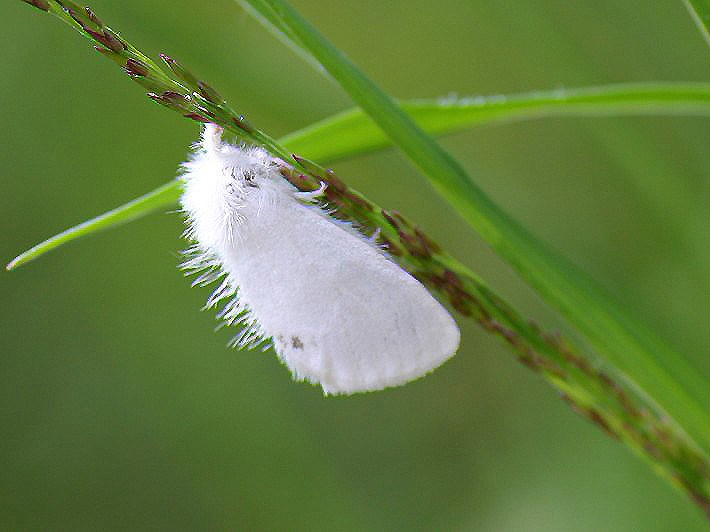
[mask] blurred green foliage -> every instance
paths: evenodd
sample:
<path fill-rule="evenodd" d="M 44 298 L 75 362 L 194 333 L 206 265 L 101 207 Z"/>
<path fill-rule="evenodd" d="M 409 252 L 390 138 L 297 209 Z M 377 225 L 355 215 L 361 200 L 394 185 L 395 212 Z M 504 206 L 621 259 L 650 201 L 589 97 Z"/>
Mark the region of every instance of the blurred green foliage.
<path fill-rule="evenodd" d="M 503 346 L 470 323 L 464 323 L 461 352 L 435 373 L 403 388 L 352 397 L 323 398 L 318 388 L 293 382 L 271 352 L 239 352 L 225 347 L 233 332 L 213 331 L 215 315 L 198 311 L 210 291 L 191 288 L 178 270 L 182 220 L 173 213 L 153 216 L 61 250 L 1 278 L 0 421 L 6 432 L 0 446 L 0 527 L 12 530 L 210 529 L 221 530 L 701 530 L 705 524 L 699 512 L 622 447 L 570 412 L 546 384 L 515 362 Z M 551 119 L 479 129 L 445 139 L 445 146 L 479 177 L 486 192 L 537 234 L 593 275 L 708 373 L 710 290 L 710 245 L 708 119 L 687 117 Z M 292 4 L 391 95 L 404 98 L 487 94 L 629 81 L 709 79 L 710 53 L 680 1 L 648 8 L 642 3 L 586 2 L 369 2 L 352 4 L 305 0 Z M 21 2 L 6 2 L 0 10 L 5 191 L 0 199 L 1 255 L 7 260 L 41 239 L 141 194 L 173 177 L 199 127 L 162 109 L 66 28 Z M 350 106 L 338 89 L 278 43 L 230 0 L 202 3 L 93 0 L 97 15 L 153 56 L 164 50 L 210 82 L 256 125 L 277 137 Z M 387 152 L 336 165 L 339 176 L 383 206 L 401 210 L 530 317 L 550 329 L 565 327 L 451 211 L 397 153 Z"/>

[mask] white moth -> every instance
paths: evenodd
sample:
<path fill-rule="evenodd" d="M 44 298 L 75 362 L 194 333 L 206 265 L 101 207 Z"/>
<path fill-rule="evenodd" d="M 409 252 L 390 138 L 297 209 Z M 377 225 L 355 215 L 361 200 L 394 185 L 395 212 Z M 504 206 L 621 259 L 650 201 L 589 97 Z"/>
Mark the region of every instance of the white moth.
<path fill-rule="evenodd" d="M 325 190 L 325 184 L 316 192 L 300 192 L 278 173 L 284 164 L 256 149 L 247 150 L 221 143 L 221 129 L 208 123 L 194 157 L 184 165 L 182 206 L 188 218 L 188 237 L 195 242 L 192 258 L 185 264 L 186 269 L 203 272 L 196 283 L 208 283 L 224 275 L 224 281 L 207 303 L 208 308 L 225 299 L 229 299 L 220 316 L 228 323 L 241 322 L 247 326 L 234 343 L 242 347 L 253 347 L 271 339 L 277 355 L 297 379 L 320 384 L 325 394 L 351 393 L 377 390 L 406 383 L 435 369 L 454 354 L 459 344 L 459 332 L 453 319 L 420 283 L 389 259 L 373 241 L 365 238 L 349 224 L 334 219 L 314 202 Z"/>

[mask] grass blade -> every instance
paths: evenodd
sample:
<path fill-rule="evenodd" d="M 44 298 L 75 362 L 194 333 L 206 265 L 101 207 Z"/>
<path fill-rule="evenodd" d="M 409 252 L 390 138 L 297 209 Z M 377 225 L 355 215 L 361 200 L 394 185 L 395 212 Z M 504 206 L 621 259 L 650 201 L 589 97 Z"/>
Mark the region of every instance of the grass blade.
<path fill-rule="evenodd" d="M 310 161 L 289 154 L 288 150 L 262 132 L 254 128 L 232 110 L 216 91 L 171 59 L 163 57 L 173 75 L 165 72 L 114 32 L 103 25 L 89 9 L 82 10 L 67 0 L 32 0 L 31 5 L 55 14 L 90 38 L 109 48 L 99 50 L 125 69 L 132 79 L 151 90 L 148 97 L 190 118 L 202 121 L 216 121 L 292 165 L 281 169 L 282 176 L 301 190 L 312 190 L 320 182 L 327 182 L 326 197 L 329 205 L 344 219 L 355 221 L 360 228 L 378 231 L 378 238 L 406 269 L 448 300 L 461 314 L 474 320 L 487 331 L 501 338 L 523 364 L 542 375 L 561 392 L 574 410 L 643 456 L 672 484 L 689 494 L 700 507 L 710 514 L 710 467 L 707 459 L 659 408 L 650 408 L 645 400 L 616 383 L 613 377 L 593 367 L 559 337 L 545 334 L 536 326 L 523 318 L 480 281 L 475 274 L 449 256 L 399 213 L 383 210 L 343 183 L 331 172 Z M 113 219 L 132 219 L 132 214 L 145 213 L 150 206 L 170 200 L 172 182 L 118 211 Z M 80 231 L 67 232 L 62 238 L 104 227 L 108 218 L 100 217 L 80 226 Z M 277 11 L 268 14 L 278 20 Z M 56 239 L 46 244 L 57 245 Z"/>
<path fill-rule="evenodd" d="M 683 0 L 698 28 L 706 42 L 710 45 L 710 1 L 706 0 Z"/>
<path fill-rule="evenodd" d="M 179 190 L 174 181 L 165 184 L 146 194 L 128 203 L 64 231 L 40 243 L 18 256 L 6 266 L 6 270 L 11 270 L 77 238 L 89 235 L 112 227 L 130 222 L 156 210 L 164 208 L 175 204 L 179 198 Z"/>
<path fill-rule="evenodd" d="M 545 246 L 489 199 L 469 178 L 460 166 L 413 123 L 402 110 L 291 8 L 282 0 L 239 0 L 262 15 L 261 20 L 267 22 L 277 14 L 279 27 L 287 26 L 289 35 L 295 35 L 298 43 L 309 51 L 363 110 L 414 163 L 429 179 L 434 187 L 486 240 L 533 287 L 596 345 L 603 357 L 656 403 L 659 409 L 669 415 L 706 452 L 710 452 L 710 388 L 707 381 L 682 357 L 658 339 L 644 326 L 630 317 L 590 279 L 566 260 Z"/>
<path fill-rule="evenodd" d="M 439 135 L 487 124 L 512 122 L 550 116 L 611 116 L 669 114 L 710 114 L 710 84 L 688 83 L 637 83 L 532 92 L 520 94 L 400 101 L 399 105 L 422 130 L 431 135 Z M 353 108 L 300 129 L 280 139 L 280 143 L 293 153 L 302 153 L 309 158 L 323 163 L 373 151 L 389 146 L 391 141 L 360 108 Z"/>
<path fill-rule="evenodd" d="M 504 95 L 401 101 L 400 106 L 428 134 L 439 135 L 488 124 L 505 123 L 549 116 L 560 116 L 658 114 L 710 114 L 710 84 L 676 83 L 649 83 L 616 85 Z M 287 151 L 300 154 L 319 163 L 331 162 L 375 151 L 391 145 L 387 136 L 358 108 L 353 108 L 305 127 L 279 139 L 278 143 Z M 10 269 L 26 263 L 74 239 L 140 218 L 153 212 L 174 205 L 179 198 L 178 181 L 174 180 L 154 191 L 52 237 L 20 255 L 6 267 Z"/>

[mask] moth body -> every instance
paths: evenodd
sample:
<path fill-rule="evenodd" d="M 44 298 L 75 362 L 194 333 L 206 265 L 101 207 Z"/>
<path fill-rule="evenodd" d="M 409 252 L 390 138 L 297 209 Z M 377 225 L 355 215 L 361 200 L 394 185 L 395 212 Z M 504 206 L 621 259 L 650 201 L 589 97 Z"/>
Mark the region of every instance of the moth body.
<path fill-rule="evenodd" d="M 224 275 L 223 282 L 208 302 L 208 307 L 228 298 L 221 315 L 227 323 L 246 322 L 246 327 L 236 343 L 243 346 L 254 346 L 269 339 L 281 361 L 289 368 L 295 379 L 319 383 L 326 394 L 349 393 L 377 390 L 410 382 L 437 367 L 454 354 L 459 344 L 459 332 L 452 318 L 420 283 L 395 264 L 373 243 L 348 224 L 333 219 L 313 201 L 323 192 L 301 193 L 278 173 L 282 164 L 259 150 L 245 150 L 221 143 L 221 131 L 208 124 L 195 157 L 185 165 L 183 206 L 188 218 L 188 237 L 196 242 L 193 257 L 185 266 L 189 269 L 206 271 L 199 280 L 208 282 Z"/>

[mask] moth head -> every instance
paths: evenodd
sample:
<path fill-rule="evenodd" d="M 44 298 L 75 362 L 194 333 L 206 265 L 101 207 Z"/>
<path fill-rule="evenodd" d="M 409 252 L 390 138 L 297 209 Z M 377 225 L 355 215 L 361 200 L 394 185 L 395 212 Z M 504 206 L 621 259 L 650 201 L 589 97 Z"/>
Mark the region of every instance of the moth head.
<path fill-rule="evenodd" d="M 206 124 L 199 147 L 222 169 L 222 175 L 226 178 L 228 190 L 241 197 L 258 189 L 267 192 L 288 192 L 292 186 L 282 177 L 281 169 L 286 165 L 260 149 L 235 146 L 224 142 L 222 138 L 223 131 L 220 127 L 213 124 Z"/>

